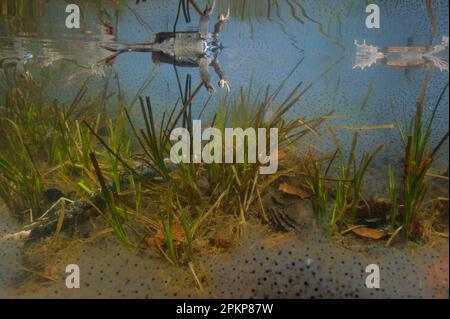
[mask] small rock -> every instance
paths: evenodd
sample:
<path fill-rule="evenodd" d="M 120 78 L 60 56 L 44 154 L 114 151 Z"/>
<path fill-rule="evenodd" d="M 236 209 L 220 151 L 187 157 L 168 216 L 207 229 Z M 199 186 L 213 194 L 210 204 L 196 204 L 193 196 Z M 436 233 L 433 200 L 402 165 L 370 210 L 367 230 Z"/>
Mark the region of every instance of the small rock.
<path fill-rule="evenodd" d="M 55 203 L 57 201 L 61 198 L 65 196 L 64 193 L 59 190 L 55 188 L 52 188 L 45 190 L 44 193 L 45 198 L 51 203 Z"/>

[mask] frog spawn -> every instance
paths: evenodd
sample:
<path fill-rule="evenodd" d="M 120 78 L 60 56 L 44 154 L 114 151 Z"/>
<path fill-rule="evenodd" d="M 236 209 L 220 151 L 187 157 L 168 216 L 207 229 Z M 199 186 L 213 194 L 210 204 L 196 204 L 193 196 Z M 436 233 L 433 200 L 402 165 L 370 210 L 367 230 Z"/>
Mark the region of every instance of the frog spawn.
<path fill-rule="evenodd" d="M 20 269 L 22 262 L 21 250 L 23 243 L 7 236 L 7 234 L 14 233 L 20 231 L 20 225 L 12 218 L 2 211 L 0 211 L 0 298 L 7 297 L 5 294 L 6 289 L 13 283 L 19 269 Z"/>
<path fill-rule="evenodd" d="M 135 250 L 124 247 L 112 236 L 82 246 L 76 253 L 61 255 L 61 259 L 53 264 L 59 271 L 59 278 L 56 282 L 31 280 L 21 281 L 20 286 L 14 285 L 10 279 L 21 275 L 21 261 L 19 248 L 13 254 L 3 252 L 2 260 L 7 260 L 6 267 L 4 262 L 0 281 L 3 293 L 7 292 L 9 297 L 128 298 L 327 298 L 442 298 L 448 297 L 448 245 L 440 245 L 430 250 L 419 249 L 414 255 L 407 249 L 393 247 L 386 249 L 382 243 L 362 241 L 352 242 L 353 248 L 347 249 L 332 239 L 326 239 L 319 230 L 303 234 L 293 232 L 276 233 L 253 220 L 246 230 L 246 234 L 236 246 L 215 253 L 207 252 L 198 256 L 196 270 L 204 288 L 199 291 L 188 267 L 175 267 L 151 250 Z M 65 285 L 65 264 L 75 263 L 80 266 L 81 280 L 81 289 L 67 289 Z M 380 266 L 381 289 L 365 288 L 366 266 L 373 263 Z M 5 282 L 10 284 L 8 290 Z"/>

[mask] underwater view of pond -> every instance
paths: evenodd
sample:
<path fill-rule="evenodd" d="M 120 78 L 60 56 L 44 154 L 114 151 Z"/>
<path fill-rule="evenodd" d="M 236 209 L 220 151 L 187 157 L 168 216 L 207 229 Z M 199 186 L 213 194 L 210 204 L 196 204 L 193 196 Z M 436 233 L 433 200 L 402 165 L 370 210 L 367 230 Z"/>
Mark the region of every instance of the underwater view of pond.
<path fill-rule="evenodd" d="M 270 0 L 73 0 L 0 0 L 0 298 L 449 298 L 448 198 L 449 194 L 448 1 Z"/>

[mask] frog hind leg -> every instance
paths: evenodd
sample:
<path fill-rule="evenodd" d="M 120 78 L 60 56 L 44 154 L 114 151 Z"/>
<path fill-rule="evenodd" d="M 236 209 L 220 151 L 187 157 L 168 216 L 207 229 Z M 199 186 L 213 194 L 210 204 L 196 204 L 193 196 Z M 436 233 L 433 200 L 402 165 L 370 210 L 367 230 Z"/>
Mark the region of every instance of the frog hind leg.
<path fill-rule="evenodd" d="M 223 30 L 224 24 L 230 19 L 231 13 L 231 9 L 229 5 L 228 8 L 228 9 L 226 14 L 221 13 L 218 18 L 218 20 L 216 24 L 215 25 L 213 37 L 218 38 L 220 34 Z"/>
<path fill-rule="evenodd" d="M 199 34 L 202 39 L 206 39 L 208 37 L 209 31 L 209 26 L 211 15 L 214 10 L 216 2 L 216 0 L 213 0 L 211 5 L 209 1 L 208 2 L 205 9 L 202 13 L 200 17 L 199 26 Z"/>

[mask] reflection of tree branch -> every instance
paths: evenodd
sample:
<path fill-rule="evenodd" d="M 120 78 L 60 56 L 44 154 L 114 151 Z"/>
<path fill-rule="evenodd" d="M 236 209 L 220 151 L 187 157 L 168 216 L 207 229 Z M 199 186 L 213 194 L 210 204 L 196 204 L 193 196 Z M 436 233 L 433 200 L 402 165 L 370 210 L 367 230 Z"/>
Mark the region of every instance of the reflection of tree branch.
<path fill-rule="evenodd" d="M 189 8 L 189 0 L 179 0 L 179 3 L 176 17 L 175 22 L 173 27 L 173 31 L 175 34 L 177 27 L 177 25 L 179 20 L 181 9 L 183 12 L 183 13 L 186 23 L 190 23 L 191 22 Z"/>
<path fill-rule="evenodd" d="M 432 4 L 432 0 L 426 0 L 426 6 L 428 15 L 431 21 L 431 36 L 434 37 L 436 32 L 436 24 L 433 12 Z"/>
<path fill-rule="evenodd" d="M 196 2 L 195 0 L 188 0 L 192 5 L 196 11 L 199 15 L 203 15 L 203 13 L 199 6 Z"/>
<path fill-rule="evenodd" d="M 319 22 L 308 16 L 305 9 L 304 8 L 300 3 L 295 0 L 294 1 L 294 2 L 300 9 L 304 17 L 317 25 L 318 25 L 319 31 L 322 34 L 327 37 L 330 37 L 330 34 L 326 33 L 324 30 L 324 29 L 323 25 Z"/>
<path fill-rule="evenodd" d="M 271 20 L 272 22 L 271 15 L 272 1 L 271 0 L 267 0 L 268 9 L 267 10 L 267 18 L 270 22 Z"/>
<path fill-rule="evenodd" d="M 191 21 L 190 13 L 189 8 L 189 1 L 186 2 L 186 0 L 182 0 L 182 7 L 184 16 L 187 23 L 190 23 Z"/>
<path fill-rule="evenodd" d="M 284 23 L 286 23 L 286 21 L 281 17 L 280 8 L 278 3 L 277 0 L 275 0 L 276 13 L 278 18 Z"/>
<path fill-rule="evenodd" d="M 287 3 L 291 10 L 291 14 L 293 18 L 302 24 L 304 24 L 304 21 L 298 16 L 297 15 L 296 10 L 293 4 L 288 0 L 286 0 Z"/>
<path fill-rule="evenodd" d="M 150 24 L 143 19 L 135 10 L 128 5 L 127 6 L 127 7 L 134 15 L 140 24 L 150 33 L 154 32 L 154 31 Z"/>

